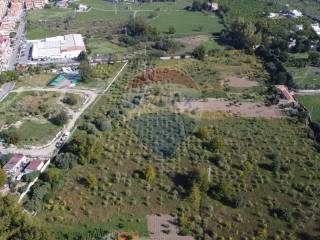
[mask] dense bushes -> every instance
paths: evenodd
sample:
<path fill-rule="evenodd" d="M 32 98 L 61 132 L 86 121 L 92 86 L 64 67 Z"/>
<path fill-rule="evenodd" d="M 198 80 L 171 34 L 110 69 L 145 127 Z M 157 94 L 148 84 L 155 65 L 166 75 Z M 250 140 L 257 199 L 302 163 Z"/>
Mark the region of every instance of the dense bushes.
<path fill-rule="evenodd" d="M 260 47 L 256 49 L 256 54 L 264 60 L 264 64 L 266 69 L 270 75 L 271 79 L 271 84 L 284 84 L 288 86 L 289 87 L 295 87 L 292 76 L 287 71 L 280 60 L 279 61 L 279 56 L 276 55 L 273 50 L 264 46 Z"/>
<path fill-rule="evenodd" d="M 0 75 L 0 84 L 1 84 L 11 81 L 16 81 L 20 78 L 19 77 L 16 71 L 4 71 L 6 72 L 2 72 Z"/>
<path fill-rule="evenodd" d="M 61 112 L 57 114 L 57 115 L 50 119 L 50 121 L 54 124 L 58 126 L 62 126 L 66 124 L 68 122 L 69 118 L 68 114 L 64 111 Z"/>
<path fill-rule="evenodd" d="M 93 136 L 86 135 L 85 133 L 81 132 L 77 133 L 72 139 L 66 146 L 66 151 L 72 153 L 77 156 L 78 161 L 80 164 L 93 163 L 99 161 L 102 153 L 102 145 L 101 141 Z"/>
<path fill-rule="evenodd" d="M 77 96 L 73 95 L 70 95 L 66 96 L 63 100 L 62 99 L 63 103 L 70 105 L 76 105 L 78 104 L 78 100 Z"/>
<path fill-rule="evenodd" d="M 71 153 L 67 152 L 68 153 L 60 153 L 55 157 L 54 162 L 54 163 L 58 168 L 63 169 L 70 169 L 74 167 L 77 163 L 77 156 Z"/>
<path fill-rule="evenodd" d="M 3 139 L 4 142 L 8 144 L 17 144 L 19 142 L 20 138 L 15 128 L 10 128 L 10 129 L 2 131 L 1 133 L 0 131 L 0 138 Z"/>
<path fill-rule="evenodd" d="M 157 30 L 153 27 L 147 23 L 147 22 L 144 18 L 140 17 L 133 17 L 131 16 L 125 27 L 126 31 L 127 34 L 132 37 L 145 37 L 150 36 L 157 35 Z"/>
<path fill-rule="evenodd" d="M 23 181 L 28 182 L 32 182 L 35 178 L 39 177 L 40 173 L 40 171 L 36 171 L 23 175 Z"/>
<path fill-rule="evenodd" d="M 162 39 L 158 41 L 157 40 L 153 47 L 156 49 L 168 52 L 173 52 L 177 50 L 182 46 L 173 40 L 167 39 Z"/>
<path fill-rule="evenodd" d="M 25 240 L 23 239 L 41 240 L 45 239 L 49 240 L 53 239 L 46 231 L 45 229 L 42 229 L 32 223 L 31 219 L 24 213 L 20 205 L 17 204 L 17 199 L 9 194 L 4 197 L 0 195 L 0 223 L 1 221 L 0 228 L 0 235 L 2 239 L 15 240 Z"/>
<path fill-rule="evenodd" d="M 95 125 L 98 130 L 103 131 L 108 131 L 112 130 L 112 126 L 110 122 L 101 117 L 96 119 L 95 118 L 94 123 Z"/>

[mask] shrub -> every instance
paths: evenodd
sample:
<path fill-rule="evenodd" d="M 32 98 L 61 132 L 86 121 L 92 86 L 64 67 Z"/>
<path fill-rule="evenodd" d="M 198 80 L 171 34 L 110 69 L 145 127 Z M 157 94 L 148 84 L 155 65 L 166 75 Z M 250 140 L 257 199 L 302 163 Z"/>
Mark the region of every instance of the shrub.
<path fill-rule="evenodd" d="M 63 102 L 64 103 L 70 105 L 74 105 L 78 104 L 78 98 L 74 95 L 70 95 L 66 97 L 62 100 Z"/>
<path fill-rule="evenodd" d="M 199 60 L 204 60 L 206 52 L 205 48 L 204 46 L 201 46 L 197 47 L 193 50 L 192 55 L 195 58 Z"/>
<path fill-rule="evenodd" d="M 63 126 L 64 125 L 68 122 L 69 118 L 68 114 L 64 111 L 61 112 L 52 118 L 51 117 L 51 122 L 55 125 L 59 126 Z"/>
<path fill-rule="evenodd" d="M 20 138 L 15 128 L 10 128 L 10 129 L 3 131 L 0 133 L 0 138 L 2 138 L 5 143 L 10 144 L 17 144 L 19 142 Z"/>
<path fill-rule="evenodd" d="M 84 186 L 86 186 L 88 188 L 93 189 L 97 187 L 98 185 L 98 181 L 96 177 L 97 176 L 95 176 L 91 174 L 83 178 L 83 182 Z"/>
<path fill-rule="evenodd" d="M 23 175 L 23 181 L 28 182 L 32 182 L 35 178 L 39 177 L 40 173 L 40 171 L 36 171 Z"/>
<path fill-rule="evenodd" d="M 58 168 L 63 169 L 70 169 L 74 167 L 77 163 L 77 156 L 72 153 L 68 152 L 66 153 L 60 153 L 55 157 L 54 162 L 54 163 Z"/>
<path fill-rule="evenodd" d="M 98 130 L 103 131 L 107 131 L 108 129 L 108 131 L 112 130 L 112 126 L 111 123 L 103 118 L 97 118 L 94 122 L 95 125 Z"/>

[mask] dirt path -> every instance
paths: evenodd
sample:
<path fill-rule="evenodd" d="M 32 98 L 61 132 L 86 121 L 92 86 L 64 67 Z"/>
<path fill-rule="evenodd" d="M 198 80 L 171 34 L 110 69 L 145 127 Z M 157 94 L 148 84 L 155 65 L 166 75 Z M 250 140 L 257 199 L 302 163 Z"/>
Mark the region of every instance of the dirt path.
<path fill-rule="evenodd" d="M 270 106 L 266 106 L 261 102 L 243 102 L 240 104 L 234 104 L 230 101 L 223 99 L 214 98 L 210 98 L 205 101 L 186 101 L 177 103 L 178 109 L 182 112 L 195 110 L 200 111 L 221 111 L 231 113 L 238 116 L 245 117 L 255 117 L 276 118 L 280 118 L 285 117 L 280 108 L 274 105 Z"/>

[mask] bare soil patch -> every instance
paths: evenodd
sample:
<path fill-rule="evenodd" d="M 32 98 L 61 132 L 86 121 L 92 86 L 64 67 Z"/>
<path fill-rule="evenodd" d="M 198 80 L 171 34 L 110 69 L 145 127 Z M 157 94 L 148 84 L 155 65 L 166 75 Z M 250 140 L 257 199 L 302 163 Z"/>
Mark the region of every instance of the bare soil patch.
<path fill-rule="evenodd" d="M 276 118 L 280 118 L 284 117 L 284 115 L 279 107 L 274 105 L 270 106 L 266 106 L 261 102 L 254 102 L 256 103 L 249 102 L 245 102 L 234 104 L 233 102 L 223 99 L 211 98 L 206 101 L 185 101 L 176 104 L 181 112 L 196 110 L 201 111 L 199 112 L 206 111 L 223 111 L 235 115 L 243 117 L 255 117 Z"/>
<path fill-rule="evenodd" d="M 139 87 L 145 85 L 149 85 L 154 84 L 159 82 L 164 83 L 169 83 L 185 85 L 186 87 L 193 88 L 197 88 L 196 84 L 191 77 L 188 76 L 182 72 L 177 70 L 174 70 L 166 68 L 160 68 L 156 69 L 150 69 L 146 70 L 139 76 L 134 79 L 131 83 L 130 87 L 132 88 Z"/>
<path fill-rule="evenodd" d="M 173 217 L 170 215 L 148 215 L 147 218 L 148 225 L 148 229 L 150 234 L 149 240 L 194 240 L 194 238 L 190 236 L 182 236 L 178 235 L 179 230 L 177 224 L 177 220 Z"/>
<path fill-rule="evenodd" d="M 174 39 L 178 42 L 187 46 L 191 46 L 195 47 L 200 45 L 210 40 L 210 36 L 208 35 L 199 35 L 195 36 L 190 36 L 179 38 Z"/>
<path fill-rule="evenodd" d="M 258 82 L 251 80 L 246 77 L 237 77 L 233 76 L 231 77 L 227 77 L 224 82 L 224 84 L 230 86 L 230 87 L 241 88 L 248 88 L 258 86 L 259 84 Z"/>

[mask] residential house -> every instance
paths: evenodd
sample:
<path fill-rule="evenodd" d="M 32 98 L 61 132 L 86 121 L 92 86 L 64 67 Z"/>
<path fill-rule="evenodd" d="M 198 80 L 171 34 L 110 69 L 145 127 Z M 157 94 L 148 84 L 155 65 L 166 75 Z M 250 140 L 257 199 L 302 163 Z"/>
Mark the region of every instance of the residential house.
<path fill-rule="evenodd" d="M 22 154 L 14 154 L 11 158 L 3 167 L 3 168 L 7 174 L 8 175 L 15 175 L 20 172 L 26 163 L 26 157 Z"/>
<path fill-rule="evenodd" d="M 289 91 L 287 87 L 284 85 L 277 85 L 275 86 L 277 91 L 285 101 L 282 101 L 282 103 L 286 104 L 290 103 L 294 103 L 295 101 L 294 96 L 293 98 L 294 93 Z"/>
<path fill-rule="evenodd" d="M 44 161 L 40 160 L 33 160 L 29 162 L 29 163 L 24 170 L 24 171 L 26 174 L 29 173 L 36 171 L 41 171 L 41 169 L 42 169 L 44 165 Z"/>

